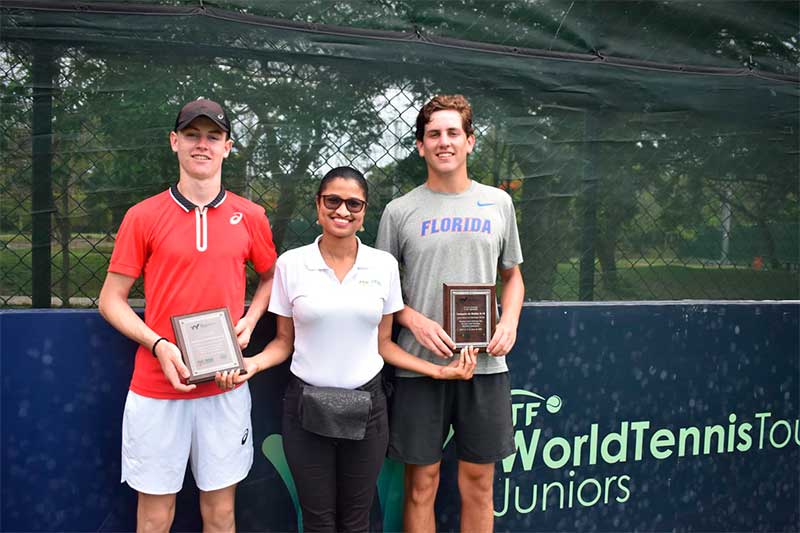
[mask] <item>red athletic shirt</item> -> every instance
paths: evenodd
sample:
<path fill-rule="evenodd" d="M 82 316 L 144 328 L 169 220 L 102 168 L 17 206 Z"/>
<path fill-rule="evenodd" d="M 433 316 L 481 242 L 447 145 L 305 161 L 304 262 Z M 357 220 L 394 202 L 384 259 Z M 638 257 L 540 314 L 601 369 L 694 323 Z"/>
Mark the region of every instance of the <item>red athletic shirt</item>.
<path fill-rule="evenodd" d="M 175 338 L 169 317 L 227 306 L 234 324 L 244 315 L 246 261 L 251 261 L 257 273 L 267 271 L 273 266 L 276 256 L 271 230 L 264 209 L 248 200 L 223 189 L 213 201 L 203 208 L 195 206 L 174 187 L 139 203 L 128 210 L 119 229 L 108 271 L 136 278 L 144 274 L 145 310 L 145 323 L 158 334 L 174 342 Z M 196 389 L 188 393 L 176 391 L 164 376 L 159 363 L 147 347 L 140 346 L 136 353 L 135 366 L 130 389 L 143 396 L 165 399 L 187 399 L 214 395 L 222 392 L 214 382 L 198 384 Z"/>

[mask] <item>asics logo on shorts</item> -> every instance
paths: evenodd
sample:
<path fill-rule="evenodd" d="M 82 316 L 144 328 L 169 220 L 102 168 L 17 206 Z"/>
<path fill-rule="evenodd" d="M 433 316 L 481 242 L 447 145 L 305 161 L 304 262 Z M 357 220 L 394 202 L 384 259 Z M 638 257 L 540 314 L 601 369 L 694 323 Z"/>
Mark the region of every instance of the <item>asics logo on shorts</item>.
<path fill-rule="evenodd" d="M 245 444 L 249 435 L 249 427 L 247 430 L 246 428 L 242 438 L 241 443 L 243 445 Z"/>
<path fill-rule="evenodd" d="M 229 221 L 231 225 L 235 225 L 239 223 L 243 217 L 242 213 L 238 212 L 236 212 L 230 217 Z"/>

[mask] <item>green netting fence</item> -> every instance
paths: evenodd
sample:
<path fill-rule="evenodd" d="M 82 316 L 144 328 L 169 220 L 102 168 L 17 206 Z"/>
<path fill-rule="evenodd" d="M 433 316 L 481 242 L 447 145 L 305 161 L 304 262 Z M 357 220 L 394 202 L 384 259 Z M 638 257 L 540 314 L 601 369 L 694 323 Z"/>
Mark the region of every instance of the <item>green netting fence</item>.
<path fill-rule="evenodd" d="M 177 164 L 167 136 L 182 103 L 202 95 L 225 103 L 233 119 L 234 152 L 222 168 L 226 187 L 266 207 L 280 252 L 310 242 L 316 234 L 313 196 L 318 179 L 331 167 L 350 163 L 366 172 L 371 189 L 364 241 L 371 245 L 386 202 L 425 181 L 425 166 L 414 149 L 413 123 L 420 106 L 435 93 L 463 93 L 473 102 L 478 142 L 468 164 L 472 178 L 507 190 L 515 202 L 525 258 L 523 269 L 528 300 L 799 299 L 800 293 L 798 222 L 800 65 L 797 3 L 721 2 L 700 10 L 682 2 L 307 2 L 148 2 L 0 2 L 0 243 L 0 306 L 95 306 L 120 221 L 129 206 L 177 181 Z M 142 298 L 140 284 L 131 296 Z"/>

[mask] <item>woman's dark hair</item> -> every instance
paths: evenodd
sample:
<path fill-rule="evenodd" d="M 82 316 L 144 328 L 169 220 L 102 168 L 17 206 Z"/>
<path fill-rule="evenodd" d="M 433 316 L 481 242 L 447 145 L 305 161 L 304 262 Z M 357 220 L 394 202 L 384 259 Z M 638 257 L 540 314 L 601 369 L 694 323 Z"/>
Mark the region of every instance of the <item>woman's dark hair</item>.
<path fill-rule="evenodd" d="M 343 166 L 334 168 L 325 174 L 325 175 L 320 182 L 316 197 L 320 198 L 328 183 L 334 179 L 338 178 L 355 180 L 364 194 L 364 200 L 368 202 L 368 184 L 364 176 L 360 171 L 348 166 Z"/>

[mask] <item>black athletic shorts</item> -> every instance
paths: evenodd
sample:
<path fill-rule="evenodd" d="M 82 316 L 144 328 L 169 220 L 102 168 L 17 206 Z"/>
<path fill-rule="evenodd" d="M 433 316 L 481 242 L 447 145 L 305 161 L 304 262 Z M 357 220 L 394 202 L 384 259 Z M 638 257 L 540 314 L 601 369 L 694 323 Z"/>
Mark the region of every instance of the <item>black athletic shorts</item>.
<path fill-rule="evenodd" d="M 493 463 L 506 457 L 514 452 L 511 397 L 508 372 L 494 374 L 476 375 L 470 380 L 437 380 L 427 377 L 396 377 L 394 385 L 394 391 L 391 400 L 389 457 L 405 463 L 421 465 L 434 464 L 441 460 L 444 445 L 452 425 L 458 459 L 479 464 Z"/>

